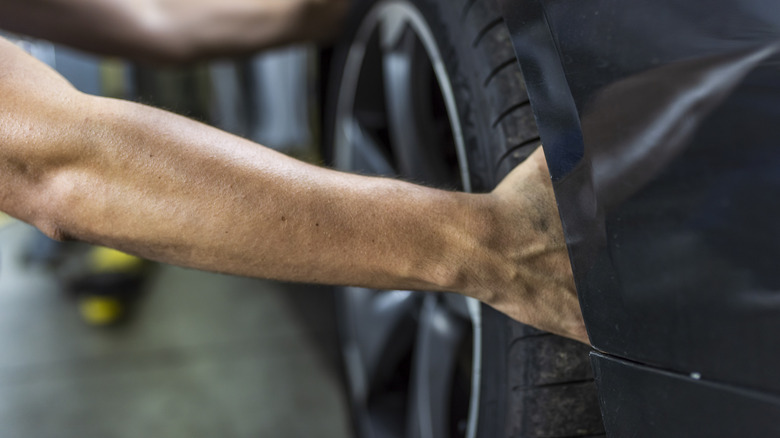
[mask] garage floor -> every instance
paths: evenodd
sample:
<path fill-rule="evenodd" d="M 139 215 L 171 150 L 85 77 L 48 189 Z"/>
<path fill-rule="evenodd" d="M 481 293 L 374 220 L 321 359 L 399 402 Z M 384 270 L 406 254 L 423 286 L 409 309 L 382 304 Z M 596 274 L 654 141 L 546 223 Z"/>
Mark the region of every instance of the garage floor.
<path fill-rule="evenodd" d="M 132 322 L 121 329 L 109 330 L 86 327 L 76 312 L 76 304 L 58 289 L 57 283 L 44 268 L 23 266 L 18 253 L 35 231 L 15 222 L 0 228 L 0 407 L 0 437 L 14 438 L 207 437 L 345 437 L 349 436 L 344 397 L 338 371 L 331 298 L 325 289 L 216 275 L 164 266 L 154 269 Z"/>

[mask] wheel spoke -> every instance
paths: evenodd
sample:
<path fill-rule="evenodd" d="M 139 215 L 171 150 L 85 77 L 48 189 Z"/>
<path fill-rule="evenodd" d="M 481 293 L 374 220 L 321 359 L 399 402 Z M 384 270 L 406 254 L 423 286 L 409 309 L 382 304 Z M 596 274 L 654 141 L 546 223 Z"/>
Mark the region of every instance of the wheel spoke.
<path fill-rule="evenodd" d="M 459 351 L 468 332 L 468 321 L 448 311 L 441 301 L 439 296 L 431 294 L 426 296 L 421 313 L 414 359 L 412 382 L 410 394 L 408 425 L 408 436 L 422 438 L 443 438 L 453 436 L 456 431 L 450 431 L 450 401 L 452 394 L 452 388 Z"/>
<path fill-rule="evenodd" d="M 383 23 L 386 29 L 382 44 L 383 58 L 382 63 L 390 138 L 395 161 L 401 174 L 414 180 L 439 184 L 448 182 L 449 173 L 444 170 L 441 158 L 433 156 L 440 150 L 436 147 L 441 141 L 440 135 L 441 127 L 439 121 L 433 120 L 431 104 L 431 86 L 435 86 L 432 76 L 432 71 L 420 42 L 411 30 L 394 20 L 389 20 L 389 23 Z"/>
<path fill-rule="evenodd" d="M 367 174 L 387 176 L 392 176 L 396 174 L 392 164 L 386 153 L 377 140 L 363 125 L 354 118 L 350 117 L 342 120 L 341 133 L 339 141 L 348 142 L 348 147 L 344 147 L 347 152 L 338 155 L 337 167 Z M 337 145 L 343 147 L 345 145 Z"/>
<path fill-rule="evenodd" d="M 464 319 L 469 319 L 471 316 L 467 297 L 453 293 L 442 293 L 441 295 L 442 305 L 445 306 L 448 311 Z"/>
<path fill-rule="evenodd" d="M 475 423 L 470 417 L 474 399 L 473 372 L 480 368 L 473 355 L 480 349 L 474 345 L 479 324 L 473 320 L 470 303 L 460 296 L 347 288 L 339 296 L 340 322 L 347 375 L 360 437 L 407 436 L 423 438 L 465 436 Z M 431 33 L 421 16 L 412 6 L 402 2 L 387 2 L 370 11 L 356 33 L 356 40 L 350 48 L 341 82 L 335 129 L 334 155 L 338 168 L 373 174 L 396 175 L 434 186 L 468 189 L 466 156 L 451 87 Z"/>
<path fill-rule="evenodd" d="M 360 367 L 361 371 L 351 372 L 350 379 L 355 381 L 355 392 L 363 392 L 363 396 L 372 388 L 393 374 L 398 363 L 407 352 L 411 351 L 414 340 L 416 324 L 414 323 L 420 303 L 421 295 L 410 291 L 375 291 L 367 289 L 350 287 L 343 290 L 342 302 L 345 313 L 344 320 L 350 322 L 349 333 L 358 357 L 351 360 L 356 361 L 355 365 Z"/>

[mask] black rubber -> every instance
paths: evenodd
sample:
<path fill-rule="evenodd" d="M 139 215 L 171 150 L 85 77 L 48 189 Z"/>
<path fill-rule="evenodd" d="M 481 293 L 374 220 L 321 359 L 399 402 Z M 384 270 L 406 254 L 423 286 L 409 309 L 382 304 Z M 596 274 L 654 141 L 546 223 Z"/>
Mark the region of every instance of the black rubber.
<path fill-rule="evenodd" d="M 494 0 L 411 0 L 425 18 L 437 42 L 453 87 L 466 147 L 473 190 L 478 192 L 491 190 L 501 178 L 539 146 L 538 132 L 509 34 Z M 602 436 L 604 432 L 589 357 L 589 347 L 515 322 L 483 304 L 483 346 L 478 437 L 550 438 Z M 361 16 L 370 9 L 374 0 L 357 0 L 341 47 L 336 47 L 334 60 L 335 78 L 340 78 L 339 66 Z M 332 133 L 326 116 L 325 139 Z M 330 155 L 326 144 L 325 156 Z M 329 102 L 336 101 L 331 94 Z"/>

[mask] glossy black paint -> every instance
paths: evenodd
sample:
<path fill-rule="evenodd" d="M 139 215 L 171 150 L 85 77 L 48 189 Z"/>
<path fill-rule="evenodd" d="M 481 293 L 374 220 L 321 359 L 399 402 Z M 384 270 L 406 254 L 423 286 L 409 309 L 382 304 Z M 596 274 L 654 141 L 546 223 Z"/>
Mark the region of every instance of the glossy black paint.
<path fill-rule="evenodd" d="M 698 380 L 690 377 L 661 371 L 600 354 L 594 352 L 591 356 L 596 381 L 602 393 L 601 404 L 605 426 L 610 436 L 639 438 L 672 437 L 699 438 L 730 437 L 780 437 L 780 397 L 732 386 Z"/>
<path fill-rule="evenodd" d="M 710 0 L 706 2 L 684 2 L 677 0 L 504 0 L 503 9 L 526 81 L 553 179 L 587 326 L 594 347 L 604 353 L 681 374 L 699 373 L 703 379 L 780 395 L 780 81 L 780 3 L 775 0 Z"/>

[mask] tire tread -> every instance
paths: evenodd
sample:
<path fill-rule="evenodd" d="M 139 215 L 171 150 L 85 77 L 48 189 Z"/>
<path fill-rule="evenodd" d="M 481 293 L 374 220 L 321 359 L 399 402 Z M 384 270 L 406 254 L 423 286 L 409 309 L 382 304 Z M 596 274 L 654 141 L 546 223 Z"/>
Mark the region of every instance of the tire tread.
<path fill-rule="evenodd" d="M 488 87 L 495 76 L 499 74 L 504 68 L 510 67 L 518 61 L 513 57 L 502 62 L 497 66 L 493 68 L 485 79 L 483 84 L 484 88 Z"/>
<path fill-rule="evenodd" d="M 510 414 L 500 435 L 515 438 L 579 438 L 605 436 L 589 356 L 590 350 L 588 346 L 523 325 L 492 311 L 484 313 L 489 317 L 503 318 L 506 334 L 503 338 L 507 352 L 505 368 L 507 384 L 511 389 L 505 408 Z M 469 0 L 462 16 L 466 32 L 471 32 L 472 59 L 478 59 L 479 76 L 490 111 L 491 128 L 501 143 L 495 148 L 493 160 L 494 184 L 532 152 L 540 142 L 538 132 L 519 65 L 516 59 L 509 32 L 502 20 L 496 24 L 499 9 L 495 0 Z"/>
<path fill-rule="evenodd" d="M 441 0 L 410 0 L 422 10 L 431 27 L 443 35 L 439 48 L 450 77 L 458 106 L 458 113 L 463 129 L 473 188 L 478 191 L 490 190 L 498 181 L 532 152 L 539 143 L 538 131 L 509 33 L 501 18 L 497 0 L 459 0 L 454 4 Z M 478 431 L 479 438 L 581 438 L 605 436 L 589 360 L 589 347 L 516 322 L 483 304 L 483 367 L 491 371 L 482 377 Z M 363 0 L 356 16 L 363 14 L 374 0 Z"/>

